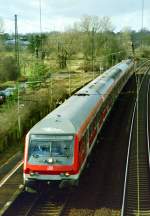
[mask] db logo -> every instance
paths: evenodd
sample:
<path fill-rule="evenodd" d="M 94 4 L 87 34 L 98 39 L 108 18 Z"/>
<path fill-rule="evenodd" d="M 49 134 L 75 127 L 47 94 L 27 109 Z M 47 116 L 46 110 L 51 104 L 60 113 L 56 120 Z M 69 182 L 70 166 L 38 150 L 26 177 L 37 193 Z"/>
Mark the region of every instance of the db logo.
<path fill-rule="evenodd" d="M 53 166 L 49 166 L 48 165 L 47 170 L 52 171 L 53 170 Z"/>

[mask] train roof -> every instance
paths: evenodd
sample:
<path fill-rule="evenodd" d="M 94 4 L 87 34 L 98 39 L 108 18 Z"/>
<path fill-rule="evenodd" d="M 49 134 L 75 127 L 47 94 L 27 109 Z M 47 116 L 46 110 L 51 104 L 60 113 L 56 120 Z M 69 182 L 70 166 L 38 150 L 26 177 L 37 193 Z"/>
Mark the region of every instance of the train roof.
<path fill-rule="evenodd" d="M 77 92 L 76 91 L 76 95 L 87 94 L 92 94 L 90 95 L 95 94 L 104 95 L 107 90 L 113 83 L 115 81 L 121 76 L 128 67 L 128 63 L 129 65 L 131 61 L 129 60 L 125 60 L 120 63 L 119 63 L 106 71 L 101 75 L 84 87 Z"/>
<path fill-rule="evenodd" d="M 124 62 L 118 64 L 114 67 L 113 68 L 108 70 L 100 76 L 81 89 L 72 96 L 62 104 L 54 110 L 39 122 L 30 130 L 30 133 L 35 134 L 73 134 L 77 132 L 81 126 L 85 121 L 92 110 L 96 105 L 100 99 L 103 99 L 103 97 L 109 88 L 113 83 L 117 77 L 120 77 L 120 74 L 124 73 L 124 71 L 128 66 L 129 62 L 128 61 L 124 61 Z"/>
<path fill-rule="evenodd" d="M 35 134 L 67 134 L 72 134 L 76 133 L 86 119 L 88 115 L 91 111 L 93 107 L 93 105 L 97 103 L 100 98 L 98 95 L 88 95 L 82 96 L 74 95 L 67 100 L 44 118 L 33 127 L 30 131 L 30 133 Z"/>

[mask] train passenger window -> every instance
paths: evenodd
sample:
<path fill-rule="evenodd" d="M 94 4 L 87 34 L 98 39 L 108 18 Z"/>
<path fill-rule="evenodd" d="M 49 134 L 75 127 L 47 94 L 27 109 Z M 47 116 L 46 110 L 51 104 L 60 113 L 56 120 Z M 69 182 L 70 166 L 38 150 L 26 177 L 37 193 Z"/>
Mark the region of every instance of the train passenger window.
<path fill-rule="evenodd" d="M 87 150 L 87 144 L 88 140 L 87 133 L 88 135 L 87 131 L 82 138 L 79 143 L 79 164 L 81 165 L 83 162 L 85 158 Z"/>
<path fill-rule="evenodd" d="M 95 129 L 97 125 L 97 117 L 96 115 L 93 121 L 94 127 Z"/>
<path fill-rule="evenodd" d="M 89 135 L 90 137 L 94 128 L 92 122 L 89 128 Z"/>
<path fill-rule="evenodd" d="M 88 140 L 88 131 L 86 131 L 85 136 L 85 143 L 87 146 Z"/>
<path fill-rule="evenodd" d="M 89 137 L 92 137 L 95 130 L 97 126 L 97 117 L 96 115 L 92 122 L 89 128 Z"/>
<path fill-rule="evenodd" d="M 101 118 L 102 113 L 101 109 L 100 109 L 97 114 L 97 116 L 98 122 Z"/>
<path fill-rule="evenodd" d="M 80 141 L 79 146 L 79 151 L 81 152 L 83 149 L 85 152 L 87 145 L 88 139 L 87 135 L 87 131 Z"/>

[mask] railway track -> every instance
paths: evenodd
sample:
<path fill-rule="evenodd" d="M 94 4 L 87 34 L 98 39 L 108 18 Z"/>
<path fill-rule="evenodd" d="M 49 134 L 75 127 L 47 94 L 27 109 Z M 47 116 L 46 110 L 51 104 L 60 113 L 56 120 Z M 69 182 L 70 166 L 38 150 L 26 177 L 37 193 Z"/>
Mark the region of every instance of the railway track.
<path fill-rule="evenodd" d="M 63 211 L 71 194 L 71 190 L 65 189 L 66 190 L 60 190 L 60 188 L 56 187 L 56 188 L 54 187 L 45 194 L 45 193 L 40 195 L 40 196 L 33 205 L 26 216 L 47 216 L 45 215 L 54 216 L 61 216 L 63 213 Z"/>
<path fill-rule="evenodd" d="M 133 215 L 138 216 L 145 216 L 150 215 L 150 169 L 149 171 L 150 166 L 149 135 L 148 121 L 149 117 L 148 114 L 149 106 L 148 108 L 149 102 L 148 103 L 149 94 L 150 76 L 146 72 L 146 74 L 141 82 L 136 102 L 133 115 L 129 143 L 128 156 L 126 170 L 126 175 L 124 189 L 124 194 L 122 208 L 121 216 L 129 216 Z"/>

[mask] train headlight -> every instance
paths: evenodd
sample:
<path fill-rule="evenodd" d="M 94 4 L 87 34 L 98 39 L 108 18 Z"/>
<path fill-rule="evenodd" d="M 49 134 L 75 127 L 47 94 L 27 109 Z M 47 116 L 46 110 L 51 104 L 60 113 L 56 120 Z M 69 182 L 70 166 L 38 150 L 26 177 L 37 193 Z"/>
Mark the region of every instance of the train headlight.
<path fill-rule="evenodd" d="M 32 172 L 31 170 L 30 175 L 31 176 L 35 176 L 39 175 L 38 172 Z"/>
<path fill-rule="evenodd" d="M 53 163 L 53 158 L 50 158 L 46 161 L 48 161 L 48 163 Z"/>
<path fill-rule="evenodd" d="M 65 174 L 66 177 L 70 176 L 70 175 L 67 171 Z"/>
<path fill-rule="evenodd" d="M 62 178 L 65 177 L 69 177 L 70 176 L 69 172 L 64 172 L 66 173 L 60 173 L 60 175 Z"/>
<path fill-rule="evenodd" d="M 36 174 L 34 172 L 30 172 L 30 176 L 34 176 Z"/>

